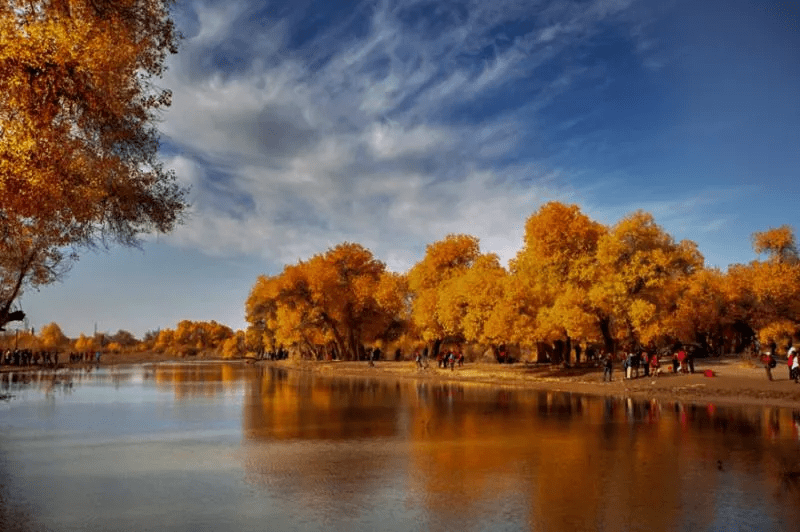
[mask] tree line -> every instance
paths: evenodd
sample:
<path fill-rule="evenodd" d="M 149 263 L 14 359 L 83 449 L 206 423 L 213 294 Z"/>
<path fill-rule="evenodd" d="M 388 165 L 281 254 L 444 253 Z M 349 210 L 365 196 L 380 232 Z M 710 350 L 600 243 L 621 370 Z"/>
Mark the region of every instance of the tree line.
<path fill-rule="evenodd" d="M 754 250 L 766 259 L 730 266 L 726 271 L 707 267 L 694 241 L 677 241 L 656 223 L 652 215 L 638 210 L 609 227 L 591 219 L 576 206 L 550 201 L 529 217 L 526 223 L 523 247 L 505 268 L 495 254 L 481 252 L 477 237 L 455 233 L 427 246 L 424 257 L 403 274 L 391 272 L 362 245 L 347 242 L 285 268 L 277 274 L 259 276 L 246 301 L 247 330 L 244 334 L 243 348 L 256 352 L 291 346 L 310 356 L 359 359 L 366 345 L 427 347 L 435 353 L 443 343 L 476 344 L 488 347 L 514 346 L 546 353 L 551 360 L 560 361 L 577 349 L 594 347 L 611 353 L 619 349 L 655 348 L 689 342 L 715 353 L 740 351 L 759 341 L 787 345 L 800 333 L 800 264 L 792 227 L 786 226 L 753 234 Z"/>

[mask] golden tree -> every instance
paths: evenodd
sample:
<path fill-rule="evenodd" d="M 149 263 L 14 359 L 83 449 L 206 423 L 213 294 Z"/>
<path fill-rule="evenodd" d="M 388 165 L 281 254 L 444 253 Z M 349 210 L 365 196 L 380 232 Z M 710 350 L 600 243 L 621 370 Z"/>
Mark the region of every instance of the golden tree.
<path fill-rule="evenodd" d="M 470 342 L 491 344 L 504 342 L 509 331 L 504 331 L 505 338 L 500 339 L 494 334 L 494 330 L 487 327 L 492 316 L 495 315 L 503 301 L 507 271 L 500 265 L 499 258 L 494 254 L 484 254 L 478 256 L 466 271 L 459 275 L 455 276 L 442 283 L 437 306 L 437 316 L 442 328 L 447 336 L 458 337 Z"/>
<path fill-rule="evenodd" d="M 39 333 L 40 345 L 45 349 L 56 349 L 69 343 L 69 339 L 64 335 L 59 325 L 55 321 L 43 326 Z"/>
<path fill-rule="evenodd" d="M 11 309 L 26 286 L 38 286 L 58 280 L 82 247 L 115 242 L 135 246 L 141 233 L 172 230 L 185 208 L 185 191 L 158 159 L 157 113 L 170 104 L 170 92 L 156 87 L 154 81 L 162 74 L 167 54 L 175 52 L 178 36 L 169 15 L 170 0 L 9 0 L 0 6 L 0 327 L 24 315 Z"/>
<path fill-rule="evenodd" d="M 441 240 L 427 246 L 424 258 L 412 267 L 408 274 L 408 284 L 412 297 L 411 318 L 415 327 L 426 342 L 433 342 L 433 353 L 435 357 L 442 341 L 450 334 L 459 334 L 457 330 L 448 330 L 440 315 L 442 295 L 449 281 L 467 272 L 474 262 L 480 255 L 478 239 L 472 236 L 451 234 Z"/>
<path fill-rule="evenodd" d="M 265 345 L 278 346 L 298 345 L 317 355 L 330 344 L 335 345 L 340 357 L 356 359 L 360 356 L 363 344 L 385 339 L 400 327 L 405 299 L 405 282 L 402 277 L 385 271 L 385 265 L 374 258 L 370 251 L 355 243 L 343 243 L 306 261 L 286 266 L 281 274 L 273 277 L 260 276 L 252 289 L 246 304 L 246 316 L 252 330 L 260 332 Z"/>
<path fill-rule="evenodd" d="M 754 261 L 746 265 L 734 265 L 729 268 L 727 276 L 729 289 L 729 304 L 735 317 L 750 326 L 754 332 L 758 332 L 762 343 L 787 343 L 800 334 L 800 268 L 793 230 L 788 226 L 783 226 L 777 229 L 754 233 L 753 238 L 754 250 L 758 253 L 767 253 L 766 261 Z"/>
<path fill-rule="evenodd" d="M 667 338 L 685 342 L 698 342 L 710 351 L 718 351 L 722 346 L 725 331 L 736 324 L 736 318 L 730 300 L 731 291 L 726 274 L 715 268 L 700 268 L 672 286 L 678 291 L 672 311 L 665 314 L 659 324 L 661 333 Z"/>
<path fill-rule="evenodd" d="M 514 340 L 524 345 L 532 345 L 538 342 L 555 342 L 560 348 L 556 353 L 557 357 L 568 355 L 574 339 L 596 339 L 599 320 L 595 309 L 589 304 L 588 291 L 591 285 L 598 241 L 606 232 L 606 228 L 583 214 L 577 205 L 567 205 L 557 202 L 549 202 L 543 206 L 526 221 L 524 245 L 510 265 L 515 287 L 507 292 L 510 299 L 509 304 L 517 309 L 518 316 L 514 328 Z"/>
<path fill-rule="evenodd" d="M 638 211 L 621 220 L 599 240 L 589 294 L 589 298 L 602 317 L 600 327 L 606 344 L 618 341 L 631 346 L 656 340 L 663 329 L 662 322 L 674 311 L 682 282 L 703 266 L 703 259 L 694 242 L 686 240 L 676 243 L 672 237 L 656 224 L 651 214 Z"/>

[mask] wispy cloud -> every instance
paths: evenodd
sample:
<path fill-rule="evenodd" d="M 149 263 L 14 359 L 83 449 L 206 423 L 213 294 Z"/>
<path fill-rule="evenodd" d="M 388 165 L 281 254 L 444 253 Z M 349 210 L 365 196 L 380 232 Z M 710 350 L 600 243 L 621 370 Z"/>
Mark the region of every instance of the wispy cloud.
<path fill-rule="evenodd" d="M 593 36 L 602 21 L 627 13 L 631 0 L 598 0 L 591 3 L 472 2 L 432 4 L 417 2 L 385 2 L 361 4 L 353 9 L 354 15 L 305 31 L 300 13 L 254 21 L 248 15 L 267 6 L 244 2 L 190 3 L 182 16 L 192 28 L 165 81 L 176 96 L 162 128 L 174 150 L 170 163 L 194 189 L 194 209 L 190 222 L 170 237 L 177 244 L 199 248 L 210 254 L 257 254 L 277 264 L 318 252 L 344 239 L 362 242 L 400 268 L 413 262 L 409 251 L 451 232 L 467 232 L 483 238 L 484 247 L 509 258 L 520 245 L 524 220 L 542 201 L 570 196 L 568 179 L 523 145 L 535 131 L 537 113 L 580 80 L 597 73 L 557 57 Z M 310 38 L 299 39 L 300 31 L 310 32 Z M 505 89 L 516 80 L 511 96 Z M 360 17 L 359 31 L 351 29 Z"/>

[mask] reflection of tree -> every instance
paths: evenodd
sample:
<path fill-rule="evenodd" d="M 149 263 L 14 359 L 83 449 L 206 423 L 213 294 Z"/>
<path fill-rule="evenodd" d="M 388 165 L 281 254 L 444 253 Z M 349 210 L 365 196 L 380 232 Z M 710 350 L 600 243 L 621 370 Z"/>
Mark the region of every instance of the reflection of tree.
<path fill-rule="evenodd" d="M 470 528 L 509 506 L 522 526 L 547 530 L 641 529 L 670 530 L 689 524 L 696 529 L 715 528 L 734 501 L 745 512 L 762 512 L 760 500 L 738 501 L 737 495 L 759 493 L 752 485 L 739 485 L 756 479 L 797 499 L 798 493 L 783 472 L 798 462 L 794 419 L 790 412 L 771 409 L 716 408 L 711 406 L 589 398 L 577 395 L 426 382 L 391 382 L 355 379 L 328 379 L 305 373 L 259 368 L 258 378 L 247 381 L 243 415 L 244 461 L 250 480 L 303 505 L 341 516 L 364 511 L 375 491 L 388 486 L 402 486 L 406 507 L 419 508 L 430 529 Z M 728 476 L 728 469 L 746 473 Z M 798 518 L 798 509 L 790 509 L 790 515 Z"/>
<path fill-rule="evenodd" d="M 397 410 L 400 402 L 397 388 L 392 384 L 362 379 L 343 379 L 327 380 L 303 373 L 288 372 L 270 367 L 260 369 L 259 377 L 247 383 L 243 416 L 243 431 L 246 438 L 274 440 L 347 440 L 367 438 L 387 438 L 397 436 Z"/>
<path fill-rule="evenodd" d="M 398 434 L 398 418 L 403 400 L 395 384 L 361 379 L 326 379 L 307 374 L 268 367 L 255 369 L 256 378 L 247 381 L 243 409 L 243 434 L 248 441 L 244 446 L 244 465 L 250 481 L 268 488 L 277 496 L 289 499 L 303 505 L 304 510 L 330 518 L 331 515 L 349 516 L 370 505 L 365 502 L 371 494 L 387 484 L 387 476 L 397 475 L 395 458 L 403 454 L 392 452 L 395 447 L 389 444 Z"/>
<path fill-rule="evenodd" d="M 212 397 L 219 396 L 234 389 L 240 385 L 242 381 L 246 381 L 255 377 L 253 373 L 243 366 L 238 364 L 178 364 L 174 365 L 157 365 L 154 370 L 154 380 L 157 387 L 163 390 L 174 390 L 175 398 L 179 400 L 203 397 Z"/>

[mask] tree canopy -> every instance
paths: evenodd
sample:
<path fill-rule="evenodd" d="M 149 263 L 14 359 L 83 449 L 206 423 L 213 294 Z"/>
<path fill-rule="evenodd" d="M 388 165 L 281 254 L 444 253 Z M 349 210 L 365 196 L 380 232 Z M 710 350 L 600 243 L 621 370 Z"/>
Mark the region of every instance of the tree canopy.
<path fill-rule="evenodd" d="M 726 345 L 739 350 L 759 332 L 762 340 L 787 341 L 800 335 L 800 270 L 792 228 L 785 226 L 753 235 L 754 251 L 767 254 L 766 260 L 731 266 L 727 272 L 707 267 L 694 241 L 675 241 L 648 212 L 636 211 L 609 227 L 591 219 L 576 206 L 551 201 L 538 209 L 526 221 L 523 246 L 505 270 L 496 254 L 482 254 L 477 237 L 454 233 L 427 246 L 424 256 L 404 274 L 388 274 L 367 250 L 355 244 L 343 244 L 308 260 L 286 266 L 280 275 L 259 277 L 246 304 L 249 344 L 257 343 L 268 348 L 294 345 L 312 351 L 334 343 L 345 356 L 355 357 L 361 343 L 379 342 L 389 337 L 387 329 L 432 346 L 434 355 L 443 342 L 464 342 L 491 345 L 515 344 L 523 348 L 537 349 L 543 344 L 550 345 L 551 360 L 558 361 L 577 345 L 594 345 L 609 351 L 671 345 L 675 342 L 696 343 L 715 351 Z"/>
<path fill-rule="evenodd" d="M 178 35 L 169 14 L 170 0 L 10 0 L 0 6 L 0 228 L 0 328 L 12 318 L 11 307 L 26 286 L 35 287 L 59 279 L 81 248 L 113 242 L 134 246 L 142 233 L 172 230 L 186 208 L 185 191 L 177 182 L 175 176 L 158 158 L 159 136 L 156 126 L 160 111 L 170 104 L 171 93 L 154 85 L 163 72 L 166 56 L 177 51 Z"/>

